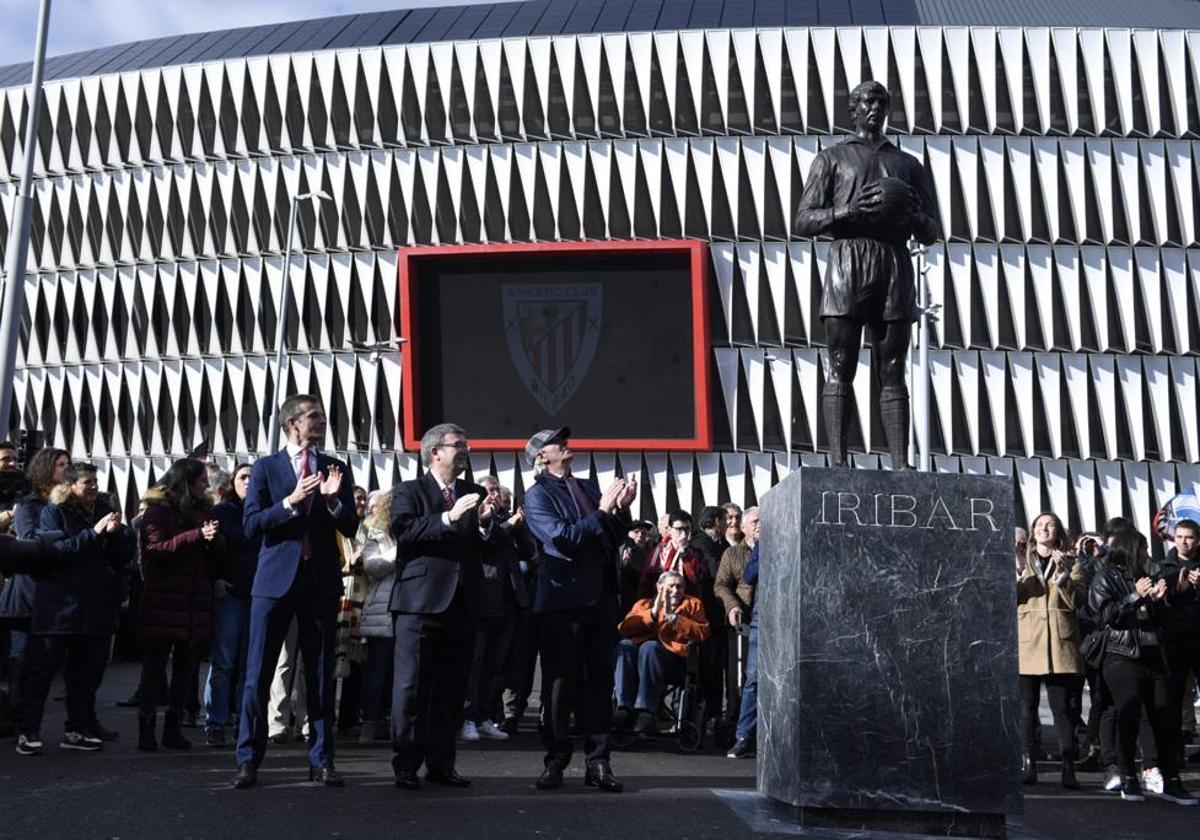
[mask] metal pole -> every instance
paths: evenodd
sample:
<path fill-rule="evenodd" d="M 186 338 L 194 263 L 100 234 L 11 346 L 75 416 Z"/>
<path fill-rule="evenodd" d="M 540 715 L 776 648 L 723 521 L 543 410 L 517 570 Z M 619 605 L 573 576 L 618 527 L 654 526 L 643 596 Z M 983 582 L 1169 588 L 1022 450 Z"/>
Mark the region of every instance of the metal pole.
<path fill-rule="evenodd" d="M 919 397 L 914 418 L 918 433 L 919 445 L 918 470 L 928 472 L 930 468 L 930 376 L 928 350 L 930 339 L 930 297 L 924 248 L 919 248 L 917 256 L 920 290 L 921 310 L 920 342 L 918 349 L 918 376 L 917 389 Z"/>
<path fill-rule="evenodd" d="M 380 357 L 379 351 L 373 351 L 367 359 L 376 366 L 374 387 L 370 399 L 370 422 L 368 446 L 367 478 L 368 492 L 372 489 L 370 485 L 373 472 L 373 460 L 376 432 L 376 421 L 377 395 L 379 384 L 378 364 Z"/>
<path fill-rule="evenodd" d="M 276 350 L 274 369 L 274 384 L 269 422 L 267 454 L 273 454 L 278 451 L 280 435 L 279 411 L 284 389 L 283 381 L 286 352 L 285 342 L 288 307 L 290 296 L 290 260 L 292 252 L 298 203 L 304 196 L 293 196 L 289 214 L 288 230 L 281 288 L 280 308 L 277 319 Z"/>
<path fill-rule="evenodd" d="M 38 125 L 40 118 L 42 84 L 51 0 L 41 0 L 35 44 L 24 147 L 24 166 L 18 192 L 14 200 L 12 222 L 5 263 L 5 282 L 2 307 L 0 311 L 0 439 L 8 440 L 10 434 L 9 421 L 12 405 L 20 319 L 24 306 L 24 279 L 28 249 L 32 197 L 31 184 L 37 147 Z"/>

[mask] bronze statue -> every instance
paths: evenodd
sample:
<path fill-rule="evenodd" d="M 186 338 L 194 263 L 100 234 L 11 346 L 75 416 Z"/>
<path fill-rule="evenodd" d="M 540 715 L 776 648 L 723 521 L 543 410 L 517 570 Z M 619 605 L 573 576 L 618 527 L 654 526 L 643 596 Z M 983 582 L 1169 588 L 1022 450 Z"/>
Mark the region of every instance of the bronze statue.
<path fill-rule="evenodd" d="M 931 181 L 920 161 L 896 148 L 882 134 L 891 101 L 887 89 L 877 81 L 863 81 L 848 95 L 856 133 L 838 145 L 821 151 L 816 157 L 804 189 L 794 227 L 797 235 L 833 237 L 828 268 L 823 280 L 820 316 L 824 322 L 829 356 L 828 374 L 822 396 L 822 411 L 829 434 L 830 466 L 846 465 L 847 402 L 850 397 L 864 326 L 869 330 L 875 374 L 881 384 L 880 407 L 885 436 L 895 470 L 908 467 L 909 396 L 905 383 L 905 364 L 912 322 L 919 317 L 913 267 L 906 243 L 910 236 L 927 245 L 939 237 L 940 227 Z"/>

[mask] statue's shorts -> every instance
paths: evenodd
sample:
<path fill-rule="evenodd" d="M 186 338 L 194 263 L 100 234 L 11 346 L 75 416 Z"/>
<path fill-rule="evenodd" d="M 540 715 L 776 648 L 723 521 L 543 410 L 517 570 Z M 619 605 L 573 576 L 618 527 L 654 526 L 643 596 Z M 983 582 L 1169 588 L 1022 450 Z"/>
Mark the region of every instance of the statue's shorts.
<path fill-rule="evenodd" d="M 913 264 L 905 243 L 893 243 L 865 237 L 837 239 L 830 246 L 828 262 L 822 281 L 821 317 L 846 317 L 865 323 L 876 323 L 890 321 L 915 321 L 918 317 Z"/>

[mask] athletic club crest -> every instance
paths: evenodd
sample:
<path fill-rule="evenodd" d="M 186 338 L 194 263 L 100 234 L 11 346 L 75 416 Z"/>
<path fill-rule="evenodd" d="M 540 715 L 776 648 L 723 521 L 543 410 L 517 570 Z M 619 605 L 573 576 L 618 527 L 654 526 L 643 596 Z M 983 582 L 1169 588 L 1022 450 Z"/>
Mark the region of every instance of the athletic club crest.
<path fill-rule="evenodd" d="M 597 283 L 560 284 L 516 284 L 502 286 L 504 329 L 510 353 L 521 379 L 531 394 L 549 415 L 555 415 L 573 394 L 585 377 L 595 356 L 601 329 L 602 285 Z"/>

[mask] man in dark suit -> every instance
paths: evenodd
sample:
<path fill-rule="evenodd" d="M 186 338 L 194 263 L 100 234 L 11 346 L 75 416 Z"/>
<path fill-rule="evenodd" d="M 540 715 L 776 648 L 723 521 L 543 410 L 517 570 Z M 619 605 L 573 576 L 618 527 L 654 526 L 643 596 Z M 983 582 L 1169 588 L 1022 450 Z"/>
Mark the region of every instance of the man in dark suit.
<path fill-rule="evenodd" d="M 620 591 L 620 560 L 618 549 L 629 527 L 628 509 L 636 495 L 636 480 L 616 479 L 602 495 L 594 481 L 582 481 L 572 476 L 568 428 L 538 431 L 527 443 L 526 454 L 538 473 L 535 485 L 526 492 L 524 507 L 529 530 L 540 544 L 542 559 L 538 572 L 534 611 L 541 619 L 542 697 L 549 710 L 542 737 L 546 751 L 544 771 L 536 784 L 542 790 L 559 788 L 573 751 L 567 727 L 577 696 L 582 691 L 586 757 L 585 784 L 618 793 L 624 786 L 613 774 L 609 762 L 617 614 Z"/>
<path fill-rule="evenodd" d="M 480 559 L 486 541 L 499 538 L 499 529 L 493 529 L 494 508 L 483 488 L 458 478 L 468 466 L 469 445 L 463 429 L 453 424 L 440 424 L 427 431 L 421 441 L 422 462 L 429 468 L 425 476 L 396 485 L 391 510 L 391 532 L 397 544 L 397 569 L 390 602 L 395 640 L 392 720 L 395 784 L 403 789 L 417 789 L 420 785 L 417 772 L 424 762 L 428 782 L 466 788 L 471 782 L 455 771 L 455 739 L 461 724 L 475 636 L 475 620 L 481 577 Z"/>
<path fill-rule="evenodd" d="M 333 726 L 335 711 L 334 673 L 337 605 L 342 592 L 337 534 L 353 537 L 358 527 L 351 480 L 343 480 L 348 466 L 317 450 L 325 436 L 326 416 L 316 396 L 301 394 L 286 398 L 279 411 L 287 442 L 285 449 L 263 458 L 254 464 L 244 504 L 243 524 L 248 540 L 263 539 L 253 584 L 247 662 L 237 749 L 238 773 L 232 783 L 235 788 L 253 788 L 268 740 L 267 703 L 270 685 L 289 625 L 295 617 L 306 676 L 307 703 L 311 729 L 309 748 L 309 779 L 336 788 L 345 783 L 334 768 Z"/>

